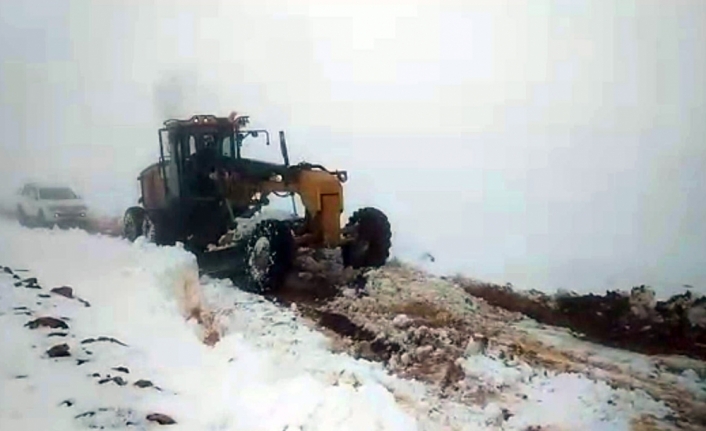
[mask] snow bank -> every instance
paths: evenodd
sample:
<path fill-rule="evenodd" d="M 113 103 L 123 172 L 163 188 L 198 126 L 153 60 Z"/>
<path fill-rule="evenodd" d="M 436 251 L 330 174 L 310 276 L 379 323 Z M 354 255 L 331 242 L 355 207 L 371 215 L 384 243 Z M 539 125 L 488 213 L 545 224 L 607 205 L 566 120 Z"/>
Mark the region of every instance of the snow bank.
<path fill-rule="evenodd" d="M 8 223 L 0 228 L 0 264 L 14 268 L 31 268 L 43 290 L 13 287 L 14 280 L 4 273 L 0 281 L 3 309 L 0 323 L 3 327 L 1 356 L 2 400 L 0 404 L 0 429 L 74 429 L 78 420 L 106 427 L 114 422 L 136 421 L 153 411 L 168 414 L 177 421 L 176 429 L 228 429 L 265 430 L 304 427 L 311 430 L 348 429 L 415 430 L 415 419 L 401 410 L 391 392 L 374 380 L 331 380 L 332 375 L 321 371 L 321 361 L 294 362 L 274 345 L 259 344 L 235 328 L 212 349 L 199 341 L 197 324 L 184 320 L 185 310 L 200 302 L 196 266 L 193 256 L 176 247 L 162 248 L 143 243 L 130 244 L 118 239 L 89 235 L 81 231 L 28 230 Z M 22 326 L 34 316 L 68 317 L 69 335 L 58 337 L 70 347 L 72 358 L 43 358 L 41 353 L 58 342 L 41 329 L 32 331 Z M 154 381 L 163 391 L 138 389 L 131 385 L 97 384 L 92 374 L 121 374 L 110 369 L 123 366 L 130 370 L 128 380 L 138 376 Z M 64 297 L 40 298 L 50 288 L 69 284 L 91 307 Z M 80 341 L 101 336 L 115 338 L 127 346 L 109 342 L 84 345 Z M 254 303 L 248 318 L 257 320 L 261 311 Z M 17 306 L 27 307 L 32 316 L 12 312 Z M 326 346 L 322 344 L 312 354 L 325 358 Z M 357 366 L 362 374 L 375 367 L 360 362 Z M 90 360 L 78 366 L 76 359 Z M 86 411 L 92 414 L 73 419 Z M 276 337 L 288 337 L 286 330 Z M 67 398 L 72 406 L 61 405 Z"/>

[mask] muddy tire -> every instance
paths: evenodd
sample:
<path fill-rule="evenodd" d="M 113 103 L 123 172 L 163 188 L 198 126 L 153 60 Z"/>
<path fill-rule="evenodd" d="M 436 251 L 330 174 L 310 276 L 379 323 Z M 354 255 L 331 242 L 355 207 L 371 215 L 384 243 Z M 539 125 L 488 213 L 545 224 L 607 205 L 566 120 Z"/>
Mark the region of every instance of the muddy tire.
<path fill-rule="evenodd" d="M 358 210 L 352 214 L 344 230 L 351 232 L 352 241 L 343 245 L 341 249 L 342 258 L 344 266 L 355 268 L 374 268 L 383 266 L 388 259 L 391 246 L 391 227 L 387 216 L 381 211 L 375 208 L 367 207 Z"/>
<path fill-rule="evenodd" d="M 122 237 L 132 242 L 134 242 L 138 237 L 143 235 L 143 228 L 146 212 L 142 207 L 131 207 L 126 212 L 123 219 Z"/>
<path fill-rule="evenodd" d="M 293 234 L 288 223 L 277 220 L 265 220 L 257 225 L 248 238 L 245 253 L 246 281 L 248 290 L 262 294 L 274 292 L 283 286 L 286 277 L 293 266 L 295 255 L 295 246 Z"/>

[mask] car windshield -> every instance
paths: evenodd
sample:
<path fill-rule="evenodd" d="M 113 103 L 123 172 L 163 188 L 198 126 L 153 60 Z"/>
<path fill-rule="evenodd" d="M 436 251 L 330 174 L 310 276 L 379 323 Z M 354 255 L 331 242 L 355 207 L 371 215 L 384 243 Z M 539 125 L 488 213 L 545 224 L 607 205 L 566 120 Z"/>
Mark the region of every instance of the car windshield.
<path fill-rule="evenodd" d="M 76 199 L 77 197 L 71 189 L 67 188 L 55 187 L 57 188 L 43 188 L 39 189 L 39 195 L 40 199 L 45 200 L 65 200 Z"/>

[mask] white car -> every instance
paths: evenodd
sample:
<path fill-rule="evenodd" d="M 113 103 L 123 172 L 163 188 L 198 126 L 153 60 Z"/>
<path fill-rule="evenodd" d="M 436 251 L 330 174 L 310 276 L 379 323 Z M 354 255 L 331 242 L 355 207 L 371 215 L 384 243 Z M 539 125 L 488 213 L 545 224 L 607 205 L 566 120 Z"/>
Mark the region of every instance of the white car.
<path fill-rule="evenodd" d="M 69 187 L 63 186 L 28 183 L 18 192 L 17 207 L 17 216 L 21 224 L 25 226 L 36 226 L 51 227 L 55 225 L 62 227 L 68 227 L 72 226 L 85 228 L 87 224 L 87 207 L 83 200 Z"/>

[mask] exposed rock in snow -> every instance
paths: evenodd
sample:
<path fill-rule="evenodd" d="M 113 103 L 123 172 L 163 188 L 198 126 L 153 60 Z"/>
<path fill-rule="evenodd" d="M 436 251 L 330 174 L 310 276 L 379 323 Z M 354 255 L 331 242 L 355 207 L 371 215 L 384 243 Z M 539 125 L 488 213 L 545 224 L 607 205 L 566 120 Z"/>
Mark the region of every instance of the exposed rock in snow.
<path fill-rule="evenodd" d="M 175 420 L 169 416 L 161 413 L 151 413 L 146 416 L 147 421 L 154 422 L 155 422 L 161 425 L 169 425 L 176 424 Z"/>
<path fill-rule="evenodd" d="M 54 358 L 71 356 L 70 349 L 68 344 L 61 344 L 50 347 L 46 352 L 49 358 Z"/>
<path fill-rule="evenodd" d="M 57 294 L 63 296 L 67 298 L 72 299 L 74 298 L 73 294 L 73 290 L 72 288 L 67 286 L 62 286 L 64 287 L 59 287 L 51 289 L 51 293 Z"/>
<path fill-rule="evenodd" d="M 25 324 L 25 327 L 28 327 L 30 329 L 35 329 L 41 327 L 45 327 L 53 329 L 68 329 L 68 325 L 63 321 L 59 319 L 52 317 L 40 317 Z"/>

